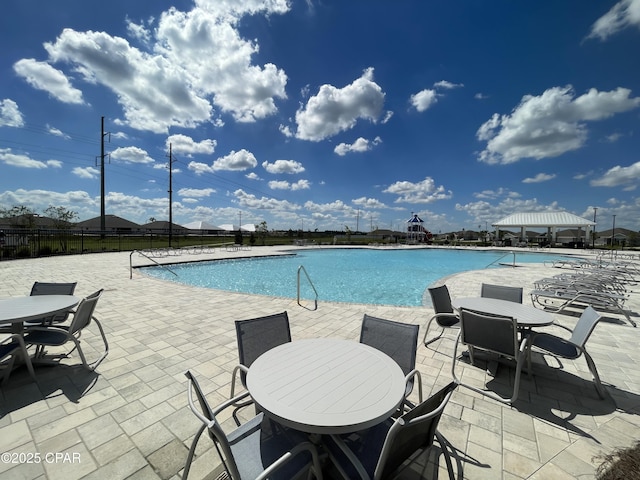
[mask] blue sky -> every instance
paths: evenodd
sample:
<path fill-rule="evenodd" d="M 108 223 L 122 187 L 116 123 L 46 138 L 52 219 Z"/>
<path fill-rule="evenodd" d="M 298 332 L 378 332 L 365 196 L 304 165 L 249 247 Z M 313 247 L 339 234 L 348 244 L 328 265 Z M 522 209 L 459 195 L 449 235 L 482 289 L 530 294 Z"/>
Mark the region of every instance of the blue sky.
<path fill-rule="evenodd" d="M 119 0 L 100 5 L 82 0 L 5 2 L 0 29 L 0 208 L 25 205 L 40 213 L 49 206 L 65 206 L 84 220 L 100 215 L 100 124 L 105 117 L 105 172 L 106 212 L 140 223 L 169 219 L 169 146 L 173 154 L 172 190 L 174 223 L 184 224 L 199 219 L 215 224 L 267 222 L 269 229 L 403 229 L 412 212 L 418 213 L 432 232 L 477 229 L 516 212 L 565 210 L 592 220 L 597 207 L 598 231 L 616 226 L 639 229 L 640 122 L 640 0 L 586 2 L 582 0 L 519 2 L 505 0 L 448 2 L 360 0 L 215 0 L 134 2 Z"/>

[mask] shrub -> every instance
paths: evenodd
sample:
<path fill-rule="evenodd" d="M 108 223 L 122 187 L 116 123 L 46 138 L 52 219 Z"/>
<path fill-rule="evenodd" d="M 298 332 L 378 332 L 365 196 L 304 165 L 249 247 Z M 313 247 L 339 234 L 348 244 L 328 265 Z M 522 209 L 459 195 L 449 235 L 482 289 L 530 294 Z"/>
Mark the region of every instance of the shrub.
<path fill-rule="evenodd" d="M 603 460 L 602 464 L 597 469 L 597 480 L 624 480 L 640 478 L 640 441 L 636 441 L 633 447 L 615 449 L 612 453 L 599 457 Z"/>

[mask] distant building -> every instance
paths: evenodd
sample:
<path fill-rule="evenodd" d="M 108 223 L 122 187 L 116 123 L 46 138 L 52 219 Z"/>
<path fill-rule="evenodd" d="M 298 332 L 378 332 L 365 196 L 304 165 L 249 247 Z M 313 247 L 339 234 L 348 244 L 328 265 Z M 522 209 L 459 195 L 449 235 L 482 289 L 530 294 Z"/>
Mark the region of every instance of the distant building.
<path fill-rule="evenodd" d="M 138 232 L 142 230 L 142 227 L 138 224 L 117 216 L 115 215 L 105 215 L 105 231 L 128 233 Z M 99 216 L 94 218 L 77 223 L 75 227 L 84 230 L 101 231 L 101 217 Z"/>

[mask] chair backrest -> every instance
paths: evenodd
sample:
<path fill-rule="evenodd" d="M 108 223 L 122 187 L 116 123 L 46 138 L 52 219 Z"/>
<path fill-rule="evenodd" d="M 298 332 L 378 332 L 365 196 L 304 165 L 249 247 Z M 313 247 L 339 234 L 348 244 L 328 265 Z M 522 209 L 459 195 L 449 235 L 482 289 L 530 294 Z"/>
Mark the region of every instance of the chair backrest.
<path fill-rule="evenodd" d="M 360 336 L 360 343 L 366 344 L 379 350 L 386 354 L 397 362 L 405 375 L 411 372 L 415 367 L 416 355 L 419 329 L 419 325 L 408 324 L 374 317 L 364 314 Z"/>
<path fill-rule="evenodd" d="M 58 283 L 38 282 L 34 282 L 30 294 L 31 296 L 42 295 L 73 295 L 77 284 L 77 282 L 69 283 Z"/>
<path fill-rule="evenodd" d="M 375 471 L 374 478 L 379 479 L 391 478 L 392 474 L 416 451 L 429 448 L 433 443 L 439 422 L 445 407 L 457 385 L 454 381 L 452 382 L 396 420 L 388 432 L 381 451 Z"/>
<path fill-rule="evenodd" d="M 35 282 L 34 282 L 30 294 L 31 296 L 44 295 L 73 295 L 78 282 L 68 283 Z M 68 317 L 69 313 L 65 312 L 45 318 L 46 322 L 56 323 L 60 323 L 65 321 Z"/>
<path fill-rule="evenodd" d="M 589 306 L 583 311 L 573 331 L 569 341 L 583 349 L 585 344 L 595 328 L 595 327 L 602 317 L 593 307 Z"/>
<path fill-rule="evenodd" d="M 481 287 L 481 297 L 499 299 L 518 303 L 522 303 L 523 299 L 523 287 L 517 287 L 498 285 L 483 283 Z"/>
<path fill-rule="evenodd" d="M 516 319 L 510 317 L 496 316 L 483 314 L 472 310 L 461 309 L 460 314 L 461 339 L 462 343 L 488 351 L 512 358 L 516 358 L 519 350 L 517 323 Z"/>
<path fill-rule="evenodd" d="M 291 341 L 291 337 L 289 321 L 287 311 L 271 315 L 244 320 L 235 321 L 239 359 L 239 363 L 248 367 L 261 355 L 272 348 Z M 243 384 L 245 383 L 244 373 L 241 377 Z"/>
<path fill-rule="evenodd" d="M 450 294 L 447 286 L 445 284 L 441 286 L 428 288 L 432 301 L 433 306 L 435 313 L 449 313 L 453 314 L 453 307 L 452 307 Z"/>
<path fill-rule="evenodd" d="M 98 301 L 104 289 L 101 289 L 82 299 L 76 308 L 73 318 L 69 327 L 69 333 L 73 334 L 83 329 L 90 323 Z"/>
<path fill-rule="evenodd" d="M 185 374 L 189 381 L 189 399 L 191 403 L 192 392 L 195 392 L 201 411 L 202 415 L 208 422 L 206 426 L 210 437 L 214 444 L 220 456 L 225 467 L 233 479 L 239 479 L 240 475 L 227 437 L 217 420 L 211 408 L 206 399 L 198 382 L 190 371 L 186 371 Z"/>

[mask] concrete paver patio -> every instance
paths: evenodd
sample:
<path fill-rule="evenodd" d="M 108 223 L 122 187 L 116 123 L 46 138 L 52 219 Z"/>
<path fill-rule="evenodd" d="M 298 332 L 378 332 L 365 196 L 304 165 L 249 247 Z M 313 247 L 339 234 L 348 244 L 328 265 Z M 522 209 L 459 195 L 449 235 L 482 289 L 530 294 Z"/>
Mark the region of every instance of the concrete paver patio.
<path fill-rule="evenodd" d="M 37 382 L 33 382 L 24 368 L 17 369 L 0 392 L 0 477 L 32 479 L 179 478 L 198 423 L 187 406 L 185 369 L 193 369 L 212 405 L 229 397 L 232 368 L 238 363 L 234 321 L 288 310 L 293 338 L 334 337 L 357 340 L 363 313 L 424 326 L 434 311 L 429 307 L 394 307 L 320 302 L 316 311 L 298 306 L 295 300 L 210 290 L 157 280 L 134 271 L 130 280 L 129 252 L 121 252 L 0 262 L 0 298 L 28 294 L 34 281 L 78 281 L 76 294 L 83 297 L 101 288 L 105 289 L 96 311 L 109 339 L 110 354 L 95 372 L 87 372 L 73 353 L 58 366 L 36 367 Z M 562 361 L 563 369 L 550 359 L 547 367 L 537 356 L 533 378 L 523 374 L 519 400 L 510 407 L 465 389 L 458 388 L 447 407 L 439 428 L 457 452 L 461 479 L 533 479 L 594 478 L 599 455 L 634 444 L 640 424 L 640 387 L 638 330 L 614 315 L 606 315 L 587 344 L 610 398 L 599 400 L 584 359 Z M 539 265 L 465 272 L 443 280 L 454 296 L 479 296 L 481 282 L 524 286 L 526 304 L 534 280 L 561 272 L 557 269 Z M 451 359 L 454 335 L 450 332 L 440 341 L 418 348 L 417 368 L 422 372 L 425 396 L 451 381 Z M 215 478 L 221 467 L 210 440 L 204 435 L 199 443 L 190 478 Z M 496 378 L 486 377 L 482 368 L 466 366 L 463 375 L 492 389 L 508 391 L 512 370 L 503 367 Z M 280 253 L 284 248 L 258 247 L 251 250 L 171 257 L 161 261 L 187 261 Z M 87 357 L 95 358 L 102 343 L 92 326 L 81 336 Z M 420 459 L 406 478 L 433 477 L 433 465 Z M 556 315 L 556 320 L 570 328 L 576 324 L 577 316 Z M 626 305 L 634 312 L 640 312 L 640 297 L 634 292 Z M 134 253 L 134 265 L 150 263 Z M 551 327 L 546 330 L 563 336 L 562 328 Z"/>

